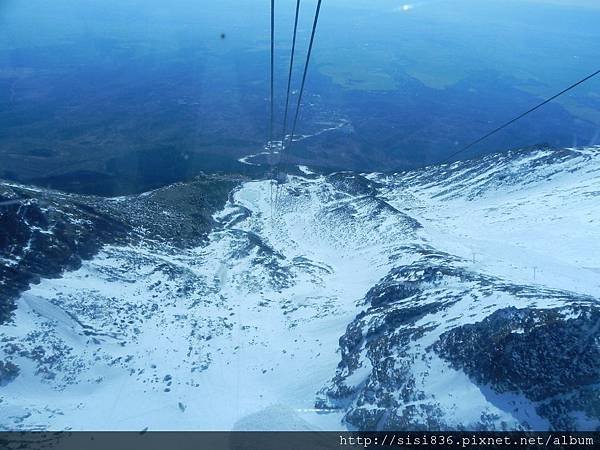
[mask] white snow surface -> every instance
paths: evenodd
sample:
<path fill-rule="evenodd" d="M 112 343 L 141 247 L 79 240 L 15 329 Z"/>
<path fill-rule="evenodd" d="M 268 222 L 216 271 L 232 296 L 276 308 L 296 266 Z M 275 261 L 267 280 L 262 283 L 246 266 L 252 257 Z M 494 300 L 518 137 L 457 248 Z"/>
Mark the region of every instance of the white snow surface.
<path fill-rule="evenodd" d="M 427 239 L 433 247 L 470 261 L 477 271 L 504 278 L 517 283 L 534 284 L 596 296 L 600 295 L 600 176 L 600 147 L 566 149 L 570 154 L 549 163 L 543 160 L 553 154 L 552 150 L 538 151 L 523 155 L 483 158 L 478 165 L 455 163 L 457 169 L 447 178 L 444 173 L 448 166 L 430 168 L 425 170 L 388 177 L 376 176 L 376 180 L 387 180 L 391 185 L 384 195 L 389 203 L 419 220 L 424 226 Z M 437 181 L 431 181 L 432 172 L 438 175 Z M 403 189 L 395 188 L 400 182 Z"/>
<path fill-rule="evenodd" d="M 372 174 L 366 177 L 383 185 L 376 197 L 337 188 L 328 177 L 290 177 L 272 205 L 269 181 L 247 182 L 236 190 L 227 206 L 214 217 L 221 224 L 210 235 L 207 245 L 187 251 L 165 248 L 106 246 L 95 258 L 59 279 L 43 280 L 20 297 L 14 320 L 0 328 L 0 339 L 19 348 L 10 357 L 21 369 L 16 379 L 0 388 L 0 429 L 117 430 L 344 429 L 341 411 L 315 411 L 315 395 L 332 378 L 340 358 L 338 340 L 354 317 L 368 306 L 361 301 L 369 289 L 403 260 L 402 245 L 420 243 L 454 255 L 471 269 L 515 282 L 600 296 L 600 148 L 572 149 L 574 156 L 546 162 L 546 150 L 499 158 L 485 157 L 479 164 L 463 163 L 392 175 Z M 451 370 L 441 359 L 431 363 L 449 374 L 439 380 L 454 380 L 455 393 L 471 392 L 476 402 L 485 402 L 485 395 L 462 373 Z M 423 227 L 414 229 L 407 224 L 407 216 L 415 218 Z M 429 386 L 451 396 L 453 386 Z M 469 403 L 463 401 L 461 414 L 469 416 Z M 461 315 L 459 304 L 447 316 Z M 352 380 L 358 384 L 367 366 Z"/>

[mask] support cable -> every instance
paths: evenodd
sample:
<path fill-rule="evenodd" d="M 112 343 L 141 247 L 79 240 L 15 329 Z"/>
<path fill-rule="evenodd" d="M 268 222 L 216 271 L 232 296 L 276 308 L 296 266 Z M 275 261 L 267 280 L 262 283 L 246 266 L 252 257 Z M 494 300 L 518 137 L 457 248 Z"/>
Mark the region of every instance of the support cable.
<path fill-rule="evenodd" d="M 271 0 L 271 21 L 270 64 L 270 117 L 269 140 L 269 146 L 272 150 L 272 144 L 274 125 L 274 48 L 275 26 L 275 0 Z"/>
<path fill-rule="evenodd" d="M 306 58 L 301 85 L 297 101 L 296 109 L 290 135 L 289 142 L 287 149 L 289 149 L 293 143 L 293 140 L 297 124 L 301 107 L 301 103 L 304 91 L 308 70 L 312 52 L 319 17 L 322 0 L 318 0 L 316 8 L 315 15 L 312 27 L 311 35 Z M 282 146 L 281 152 L 281 156 L 279 159 L 279 163 L 277 173 L 277 178 L 279 179 L 280 170 L 279 169 L 286 154 Z M 277 203 L 279 183 L 277 183 L 276 202 Z"/>
<path fill-rule="evenodd" d="M 297 34 L 297 29 L 299 16 L 300 2 L 302 0 L 297 0 L 296 5 L 293 34 L 291 53 L 288 76 L 287 88 L 287 92 L 286 96 L 284 117 L 283 124 L 283 128 L 281 144 L 281 151 L 283 151 L 285 143 L 286 137 L 288 116 L 291 85 L 295 53 Z"/>
<path fill-rule="evenodd" d="M 597 71 L 574 83 L 561 91 L 514 118 L 496 128 L 453 153 L 439 163 L 440 164 L 444 164 L 448 162 L 456 156 L 466 151 L 486 139 L 507 127 L 517 121 L 538 109 L 562 95 L 571 90 L 590 79 L 600 74 L 600 70 Z"/>
<path fill-rule="evenodd" d="M 311 36 L 306 59 L 301 85 L 297 102 L 297 105 L 293 123 L 291 130 L 289 144 L 292 145 L 301 107 L 301 102 L 304 91 L 307 74 L 311 56 L 313 47 L 316 30 L 319 17 L 322 0 L 318 0 L 312 29 Z"/>
<path fill-rule="evenodd" d="M 275 26 L 275 0 L 271 0 L 271 6 L 270 23 L 271 29 L 270 36 L 271 40 L 270 45 L 270 120 L 269 133 L 268 148 L 271 168 L 270 169 L 270 179 L 273 175 L 273 156 L 274 158 L 273 147 L 274 115 L 274 48 Z M 271 218 L 273 214 L 273 183 L 271 179 L 270 186 L 270 194 Z"/>

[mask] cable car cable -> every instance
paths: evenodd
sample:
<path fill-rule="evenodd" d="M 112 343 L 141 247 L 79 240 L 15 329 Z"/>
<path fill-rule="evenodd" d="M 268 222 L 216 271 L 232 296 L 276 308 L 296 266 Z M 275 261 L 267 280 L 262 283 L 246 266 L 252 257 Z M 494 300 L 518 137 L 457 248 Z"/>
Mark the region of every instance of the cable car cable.
<path fill-rule="evenodd" d="M 301 103 L 303 95 L 309 66 L 312 53 L 321 6 L 322 0 L 318 0 L 315 13 L 306 59 L 304 67 L 301 85 L 298 97 L 294 119 L 291 130 L 288 148 L 289 149 L 293 143 L 293 140 L 297 124 L 301 107 Z M 282 147 L 277 173 L 279 178 L 280 169 L 278 168 L 281 166 L 286 153 Z"/>
<path fill-rule="evenodd" d="M 269 160 L 270 168 L 270 174 L 269 178 L 272 178 L 273 174 L 273 144 L 272 146 L 274 123 L 274 46 L 275 24 L 275 0 L 271 0 L 271 11 L 270 18 L 271 34 L 270 51 L 270 121 L 268 147 L 270 162 Z M 270 194 L 271 216 L 272 218 L 273 204 L 273 184 L 271 181 L 270 186 Z"/>
<path fill-rule="evenodd" d="M 576 82 L 549 98 L 540 103 L 523 113 L 503 124 L 479 138 L 473 141 L 459 150 L 453 153 L 440 162 L 439 164 L 444 164 L 448 162 L 457 155 L 466 151 L 486 139 L 507 127 L 517 121 L 545 105 L 555 99 L 578 86 L 588 80 L 600 74 L 600 70 L 597 71 Z"/>
<path fill-rule="evenodd" d="M 296 5 L 292 43 L 290 60 L 288 77 L 284 116 L 283 125 L 282 139 L 281 144 L 281 151 L 283 151 L 284 146 L 286 138 L 287 125 L 289 106 L 290 95 L 292 76 L 295 53 L 297 34 L 297 30 L 299 15 L 300 4 L 300 0 L 297 0 Z"/>

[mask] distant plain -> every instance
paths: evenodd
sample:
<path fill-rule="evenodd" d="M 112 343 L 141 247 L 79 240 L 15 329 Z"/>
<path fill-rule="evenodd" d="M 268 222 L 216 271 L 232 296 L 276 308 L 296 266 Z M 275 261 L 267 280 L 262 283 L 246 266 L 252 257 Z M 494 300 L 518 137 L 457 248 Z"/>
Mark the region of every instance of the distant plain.
<path fill-rule="evenodd" d="M 237 159 L 262 152 L 268 135 L 268 5 L 263 2 L 195 2 L 179 0 L 169 3 L 135 0 L 102 2 L 61 0 L 51 3 L 35 0 L 30 2 L 0 1 L 0 178 L 107 196 L 138 192 L 193 177 L 201 171 L 239 173 L 253 177 L 262 176 L 264 168 L 241 163 Z M 596 69 L 600 54 L 600 9 L 592 2 L 489 0 L 426 1 L 405 4 L 394 1 L 332 0 L 324 3 L 297 133 L 305 138 L 295 144 L 284 161 L 331 169 L 401 170 L 439 162 L 465 144 Z M 600 143 L 600 80 L 592 80 L 470 151 L 464 158 L 495 150 L 545 143 L 558 146 L 587 145 Z M 280 139 L 294 2 L 277 1 L 276 90 L 276 139 Z M 303 2 L 294 86 L 297 90 L 315 2 Z"/>

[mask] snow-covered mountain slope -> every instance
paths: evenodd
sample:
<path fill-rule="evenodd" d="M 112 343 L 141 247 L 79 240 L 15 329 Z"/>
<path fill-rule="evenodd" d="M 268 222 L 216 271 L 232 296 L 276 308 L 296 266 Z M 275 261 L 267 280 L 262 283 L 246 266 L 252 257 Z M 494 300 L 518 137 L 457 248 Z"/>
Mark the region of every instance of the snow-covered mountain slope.
<path fill-rule="evenodd" d="M 32 283 L 38 282 L 40 278 L 51 278 L 60 276 L 63 271 L 76 269 L 81 265 L 81 261 L 93 257 L 103 245 L 110 244 L 122 245 L 143 241 L 148 245 L 166 243 L 175 248 L 186 248 L 199 245 L 203 242 L 214 221 L 211 216 L 212 212 L 223 207 L 229 192 L 240 180 L 230 177 L 200 176 L 191 182 L 173 185 L 137 196 L 108 199 L 64 193 L 0 181 L 0 323 L 4 322 L 14 307 L 14 299 Z"/>
<path fill-rule="evenodd" d="M 341 340 L 342 359 L 332 383 L 322 391 L 318 406 L 343 409 L 347 424 L 364 429 L 513 429 L 517 428 L 594 429 L 600 426 L 598 383 L 600 379 L 599 340 L 600 256 L 600 148 L 580 149 L 530 149 L 398 175 L 368 177 L 382 184 L 380 195 L 393 206 L 420 220 L 427 246 L 414 252 L 414 262 L 397 266 L 366 295 L 366 310 L 357 316 Z"/>
<path fill-rule="evenodd" d="M 226 206 L 214 215 L 217 225 L 204 242 L 182 247 L 167 239 L 149 240 L 150 232 L 136 239 L 106 243 L 96 256 L 59 278 L 45 279 L 19 296 L 12 320 L 0 327 L 0 425 L 5 429 L 324 429 L 597 428 L 600 424 L 597 386 L 600 382 L 598 303 L 600 296 L 600 148 L 554 150 L 537 148 L 395 175 L 339 173 L 321 176 L 306 170 L 277 189 L 267 181 L 245 182 L 233 191 Z M 115 208 L 108 216 L 124 218 L 136 197 L 105 201 Z M 154 213 L 146 215 L 149 222 L 159 222 Z"/>
<path fill-rule="evenodd" d="M 438 249 L 475 262 L 477 269 L 515 281 L 568 289 L 593 295 L 598 295 L 597 276 L 600 272 L 600 168 L 598 147 L 582 149 L 557 149 L 543 148 L 518 150 L 449 166 L 437 167 L 386 178 L 386 195 L 391 203 L 427 224 L 426 234 L 429 242 Z"/>

